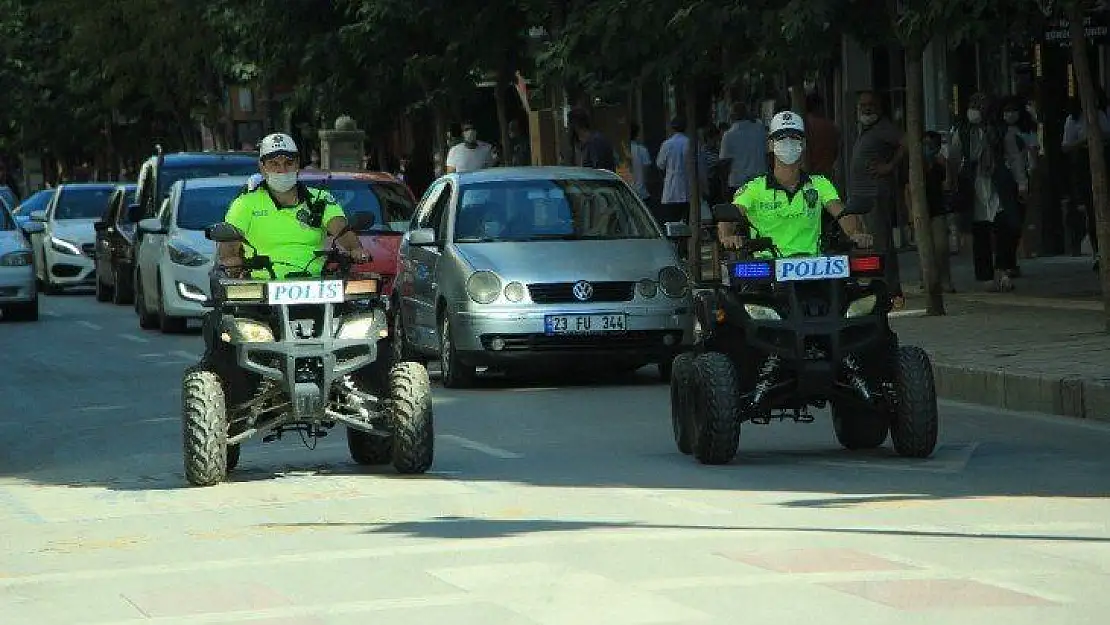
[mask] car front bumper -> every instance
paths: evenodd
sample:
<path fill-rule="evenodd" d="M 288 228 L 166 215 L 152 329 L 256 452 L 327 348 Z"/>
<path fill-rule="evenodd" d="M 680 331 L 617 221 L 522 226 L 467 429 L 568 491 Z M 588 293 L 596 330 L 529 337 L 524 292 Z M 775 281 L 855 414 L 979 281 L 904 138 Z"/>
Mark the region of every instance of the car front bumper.
<path fill-rule="evenodd" d="M 12 267 L 0 267 L 0 304 L 32 302 L 35 298 L 37 293 L 33 265 L 28 265 Z"/>
<path fill-rule="evenodd" d="M 54 250 L 48 240 L 44 242 L 45 248 L 44 252 L 47 280 L 51 284 L 58 287 L 91 286 L 95 284 L 95 261 L 89 254 L 64 254 Z"/>

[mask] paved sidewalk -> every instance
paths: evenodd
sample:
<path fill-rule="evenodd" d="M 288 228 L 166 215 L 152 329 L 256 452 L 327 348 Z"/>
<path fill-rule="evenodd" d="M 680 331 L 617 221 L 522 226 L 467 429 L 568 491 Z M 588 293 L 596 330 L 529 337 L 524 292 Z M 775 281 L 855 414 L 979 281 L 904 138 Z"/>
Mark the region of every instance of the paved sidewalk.
<path fill-rule="evenodd" d="M 948 316 L 932 318 L 908 314 L 892 321 L 903 342 L 917 344 L 927 349 L 933 358 L 939 392 L 942 397 L 1011 409 L 1110 421 L 1110 335 L 1106 334 L 1096 274 L 1091 270 L 1091 257 L 1052 257 L 1021 260 L 1023 276 L 1016 281 L 1016 290 L 1006 294 L 985 293 L 974 288 L 967 256 L 953 258 L 957 294 L 945 296 Z M 907 312 L 923 308 L 923 300 L 916 292 L 917 274 L 916 252 L 901 255 L 908 293 Z"/>

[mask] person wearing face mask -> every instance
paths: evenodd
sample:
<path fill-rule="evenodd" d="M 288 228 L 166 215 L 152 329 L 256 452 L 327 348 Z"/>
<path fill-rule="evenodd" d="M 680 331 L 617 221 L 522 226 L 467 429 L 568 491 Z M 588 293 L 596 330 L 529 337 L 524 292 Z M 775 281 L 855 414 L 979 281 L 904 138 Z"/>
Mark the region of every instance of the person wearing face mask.
<path fill-rule="evenodd" d="M 445 173 L 466 173 L 492 167 L 494 163 L 492 148 L 489 144 L 478 140 L 477 131 L 472 123 L 464 123 L 463 128 L 463 142 L 453 146 L 448 153 L 445 168 Z"/>
<path fill-rule="evenodd" d="M 328 235 L 335 236 L 348 225 L 344 211 L 326 191 L 308 187 L 298 182 L 299 152 L 294 140 L 286 134 L 276 133 L 263 138 L 259 147 L 260 169 L 263 183 L 247 187 L 229 206 L 224 221 L 240 229 L 259 255 L 269 256 L 280 279 L 290 272 L 306 270 L 318 276 L 325 262 L 315 256 Z M 243 277 L 243 246 L 240 242 L 226 243 L 217 243 L 218 264 L 230 275 Z M 348 251 L 356 262 L 366 262 L 370 256 L 361 246 L 357 233 L 347 232 L 338 238 L 337 245 Z M 267 271 L 256 271 L 251 276 L 260 279 L 270 278 Z"/>
<path fill-rule="evenodd" d="M 733 201 L 759 236 L 770 237 L 783 256 L 819 254 L 824 212 L 835 218 L 843 211 L 843 205 L 835 186 L 824 176 L 807 174 L 801 167 L 805 143 L 805 127 L 802 117 L 790 111 L 784 111 L 775 115 L 770 124 L 768 138 L 774 161 L 772 171 L 759 176 L 744 185 L 736 192 Z M 861 247 L 870 247 L 873 242 L 872 236 L 864 232 L 862 220 L 853 215 L 840 221 L 846 233 Z M 746 236 L 736 233 L 736 223 L 722 222 L 718 224 L 719 239 L 726 249 L 738 249 Z"/>

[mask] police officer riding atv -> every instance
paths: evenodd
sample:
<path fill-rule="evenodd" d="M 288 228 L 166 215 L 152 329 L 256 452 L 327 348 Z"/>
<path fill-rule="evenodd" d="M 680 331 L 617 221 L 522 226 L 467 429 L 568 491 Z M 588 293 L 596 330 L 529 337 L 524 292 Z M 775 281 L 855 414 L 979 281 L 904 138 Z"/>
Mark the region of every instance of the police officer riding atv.
<path fill-rule="evenodd" d="M 892 303 L 883 278 L 883 257 L 856 249 L 869 246 L 871 237 L 861 232 L 858 216 L 871 210 L 871 206 L 843 206 L 834 186 L 824 177 L 803 173 L 799 166 L 804 145 L 804 128 L 798 115 L 784 111 L 773 118 L 769 136 L 775 156 L 774 170 L 739 189 L 732 203 L 713 207 L 723 245 L 732 251 L 721 267 L 721 285 L 697 295 L 694 309 L 701 332 L 693 352 L 681 354 L 674 360 L 671 391 L 673 432 L 678 449 L 705 464 L 726 464 L 737 455 L 742 423 L 768 424 L 774 419 L 813 422 L 810 408 L 829 406 L 838 442 L 848 449 L 877 448 L 890 436 L 897 454 L 920 459 L 932 455 L 938 436 L 938 412 L 930 359 L 922 348 L 900 345 L 887 320 Z M 733 224 L 748 228 L 748 237 L 733 233 Z"/>

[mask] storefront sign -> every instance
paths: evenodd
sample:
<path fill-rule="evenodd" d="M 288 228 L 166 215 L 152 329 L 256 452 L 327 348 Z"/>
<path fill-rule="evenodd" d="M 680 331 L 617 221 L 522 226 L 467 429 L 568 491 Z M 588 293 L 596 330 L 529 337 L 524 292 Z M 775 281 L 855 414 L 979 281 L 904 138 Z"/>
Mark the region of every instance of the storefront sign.
<path fill-rule="evenodd" d="M 1110 26 L 1105 12 L 1088 13 L 1084 20 L 1086 36 L 1089 42 L 1095 45 L 1104 45 L 1110 43 Z M 1049 20 L 1044 37 L 1045 42 L 1063 47 L 1070 47 L 1070 21 L 1063 18 Z"/>

